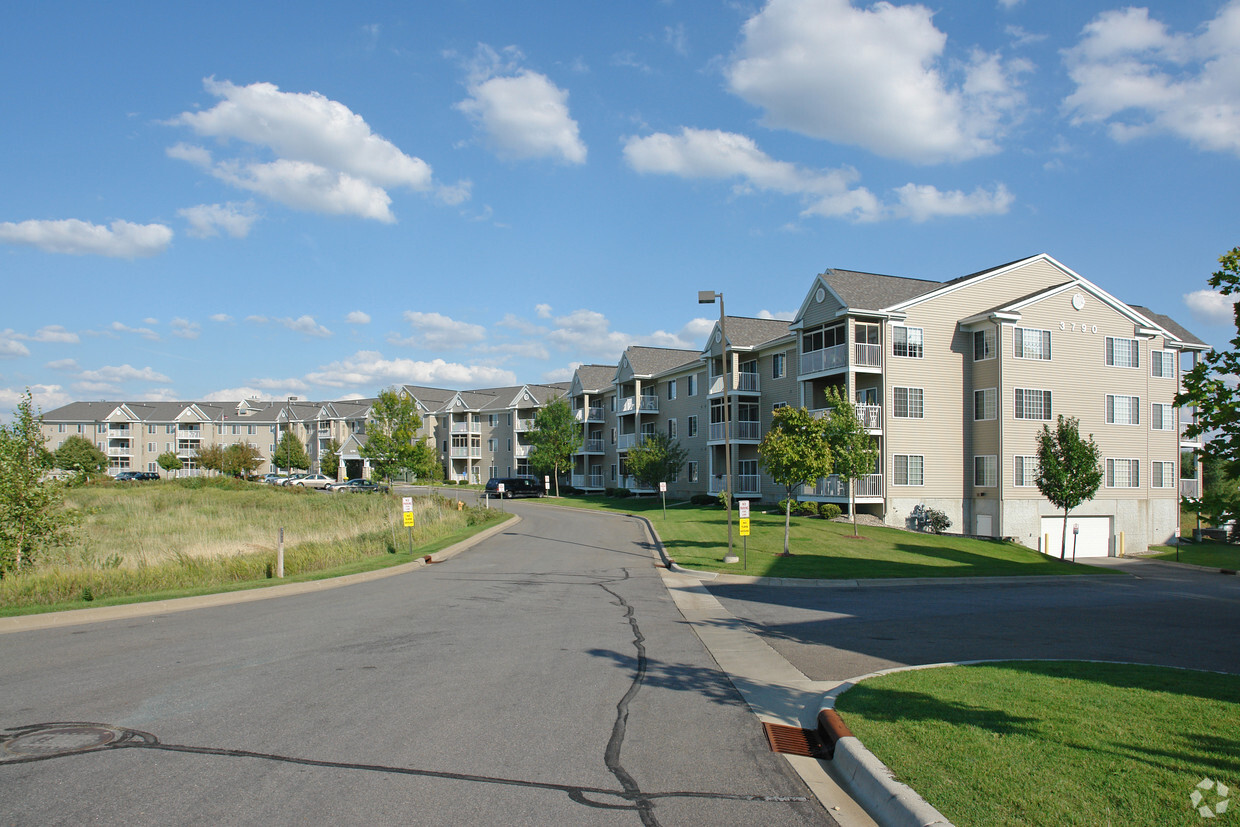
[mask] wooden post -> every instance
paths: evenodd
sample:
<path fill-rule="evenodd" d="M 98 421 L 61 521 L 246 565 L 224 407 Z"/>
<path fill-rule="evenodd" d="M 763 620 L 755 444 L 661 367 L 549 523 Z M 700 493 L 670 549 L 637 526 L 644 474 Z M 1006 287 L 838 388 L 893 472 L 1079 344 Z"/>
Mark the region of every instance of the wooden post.
<path fill-rule="evenodd" d="M 279 535 L 277 555 L 276 577 L 282 579 L 284 576 L 284 527 L 279 527 Z"/>

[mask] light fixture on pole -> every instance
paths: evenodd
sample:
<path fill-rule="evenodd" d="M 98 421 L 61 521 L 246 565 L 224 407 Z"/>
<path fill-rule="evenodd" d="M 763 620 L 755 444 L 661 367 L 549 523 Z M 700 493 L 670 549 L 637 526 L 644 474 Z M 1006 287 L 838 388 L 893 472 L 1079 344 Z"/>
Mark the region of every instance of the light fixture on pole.
<path fill-rule="evenodd" d="M 727 337 L 723 294 L 709 291 L 699 291 L 698 298 L 699 304 L 713 304 L 717 298 L 720 310 L 720 323 L 721 358 L 723 369 L 725 473 L 725 502 L 727 514 L 728 536 L 728 550 L 723 562 L 731 564 L 740 561 L 733 549 L 732 486 L 732 469 L 730 439 L 730 430 L 732 395 L 730 386 L 731 376 L 727 355 L 728 341 Z"/>

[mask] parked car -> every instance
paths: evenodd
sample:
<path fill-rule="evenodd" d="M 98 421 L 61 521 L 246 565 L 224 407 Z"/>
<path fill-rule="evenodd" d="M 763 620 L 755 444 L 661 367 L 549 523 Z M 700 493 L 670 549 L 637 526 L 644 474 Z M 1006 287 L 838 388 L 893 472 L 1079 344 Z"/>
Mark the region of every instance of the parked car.
<path fill-rule="evenodd" d="M 320 489 L 325 488 L 333 482 L 333 479 L 323 474 L 312 474 L 303 477 L 292 482 L 291 484 L 297 487 L 306 487 Z"/>
<path fill-rule="evenodd" d="M 290 475 L 283 479 L 284 480 L 276 483 L 279 485 L 286 486 L 295 484 L 299 480 L 309 476 L 307 473 L 299 473 Z"/>
<path fill-rule="evenodd" d="M 493 478 L 487 481 L 483 494 L 484 497 L 500 497 L 499 485 L 504 484 L 503 498 L 508 499 L 516 497 L 540 497 L 544 494 L 542 484 L 533 476 L 519 476 L 517 477 Z"/>
<path fill-rule="evenodd" d="M 334 493 L 388 493 L 389 489 L 388 485 L 378 484 L 368 479 L 354 478 L 341 483 L 334 483 L 327 488 Z"/>
<path fill-rule="evenodd" d="M 138 472 L 134 480 L 143 481 L 152 481 L 161 479 L 160 475 L 155 472 Z"/>
<path fill-rule="evenodd" d="M 120 471 L 115 475 L 114 480 L 118 482 L 133 481 L 137 480 L 139 472 L 133 471 Z"/>
<path fill-rule="evenodd" d="M 270 474 L 265 478 L 266 484 L 277 485 L 282 485 L 288 478 L 287 476 L 280 474 Z"/>

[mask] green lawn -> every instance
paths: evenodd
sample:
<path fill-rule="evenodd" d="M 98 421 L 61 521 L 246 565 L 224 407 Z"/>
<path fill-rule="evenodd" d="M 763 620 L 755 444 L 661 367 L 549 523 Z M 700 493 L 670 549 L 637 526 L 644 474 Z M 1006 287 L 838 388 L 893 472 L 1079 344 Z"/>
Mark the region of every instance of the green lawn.
<path fill-rule="evenodd" d="M 1208 823 L 1191 807 L 1190 796 L 1202 779 L 1221 781 L 1234 791 L 1240 782 L 1240 676 L 1120 664 L 1068 662 L 1011 662 L 901 672 L 869 679 L 840 697 L 836 706 L 846 724 L 893 772 L 957 825 L 1195 825 L 1236 821 L 1235 811 Z"/>
<path fill-rule="evenodd" d="M 1152 546 L 1151 551 L 1159 550 L 1160 554 L 1148 558 L 1151 559 L 1185 563 L 1219 569 L 1240 570 L 1240 547 L 1211 542 L 1205 542 L 1200 544 L 1183 545 L 1178 548 L 1178 561 L 1176 548 L 1168 546 Z"/>
<path fill-rule="evenodd" d="M 975 539 L 910 532 L 892 528 L 860 526 L 859 537 L 854 537 L 851 524 L 806 517 L 793 517 L 790 546 L 793 556 L 783 558 L 784 515 L 751 511 L 751 534 L 746 541 L 734 532 L 734 549 L 742 561 L 733 565 L 722 563 L 727 549 L 727 512 L 715 506 L 697 507 L 681 503 L 668 505 L 666 519 L 657 498 L 641 498 L 573 497 L 544 502 L 625 513 L 637 513 L 651 520 L 670 557 L 685 568 L 774 577 L 835 579 L 1085 574 L 1108 573 L 1104 569 L 1056 560 L 1019 545 L 996 540 Z"/>

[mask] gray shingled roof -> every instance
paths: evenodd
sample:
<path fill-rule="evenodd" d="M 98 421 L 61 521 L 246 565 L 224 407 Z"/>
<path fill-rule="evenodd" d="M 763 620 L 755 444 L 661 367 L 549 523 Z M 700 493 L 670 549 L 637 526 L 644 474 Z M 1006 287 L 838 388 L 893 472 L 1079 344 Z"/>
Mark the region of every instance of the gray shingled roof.
<path fill-rule="evenodd" d="M 1158 324 L 1172 333 L 1183 342 L 1208 348 L 1208 344 L 1201 340 L 1174 320 L 1167 316 L 1138 305 L 1130 305 L 1134 309 L 1150 318 Z"/>
<path fill-rule="evenodd" d="M 766 343 L 789 336 L 789 321 L 784 320 L 726 316 L 726 325 L 730 347 L 757 347 Z"/>
<path fill-rule="evenodd" d="M 701 354 L 695 350 L 689 350 L 640 346 L 633 345 L 626 348 L 625 355 L 637 376 L 647 376 L 659 374 L 698 360 Z"/>
<path fill-rule="evenodd" d="M 819 276 L 843 301 L 846 307 L 861 309 L 881 309 L 919 296 L 939 288 L 943 283 L 927 280 L 883 275 L 845 270 L 829 269 Z"/>
<path fill-rule="evenodd" d="M 608 389 L 612 386 L 616 370 L 615 366 L 599 365 L 582 365 L 577 368 L 575 374 L 585 392 L 600 392 Z"/>

